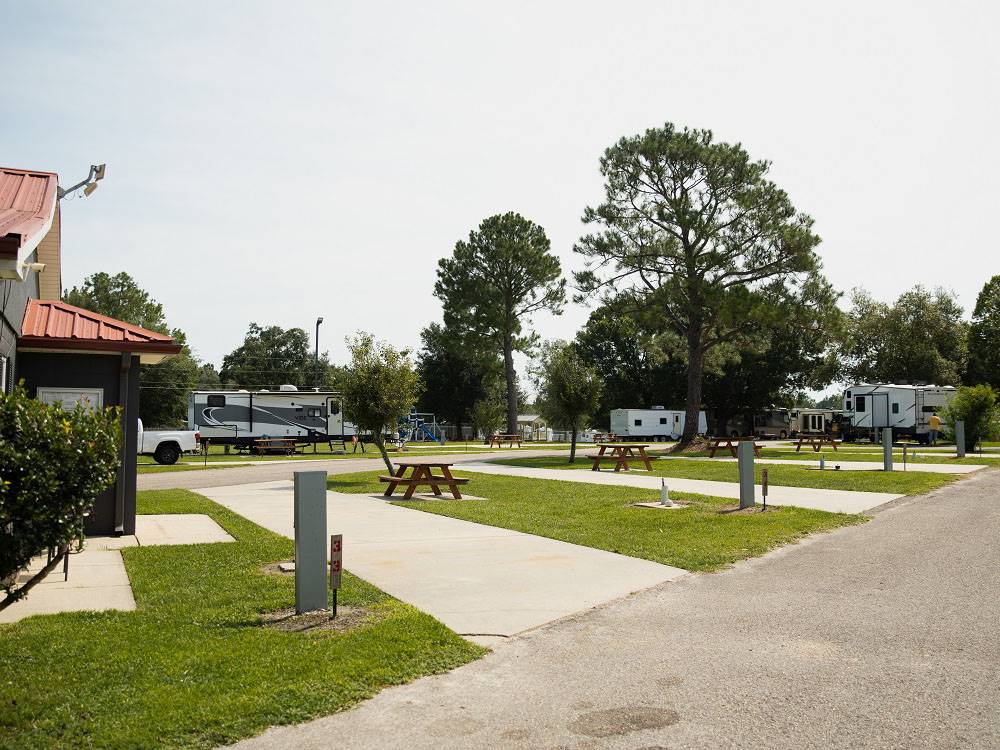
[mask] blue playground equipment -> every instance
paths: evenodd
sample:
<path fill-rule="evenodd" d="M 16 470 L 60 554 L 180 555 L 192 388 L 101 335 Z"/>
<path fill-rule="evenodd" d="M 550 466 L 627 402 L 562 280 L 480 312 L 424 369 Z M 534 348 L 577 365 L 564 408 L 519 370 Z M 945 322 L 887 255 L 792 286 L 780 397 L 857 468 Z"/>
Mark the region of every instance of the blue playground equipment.
<path fill-rule="evenodd" d="M 401 438 L 404 442 L 411 442 L 434 441 L 444 446 L 446 440 L 443 432 L 437 424 L 436 417 L 433 413 L 419 413 L 412 410 L 409 415 L 399 421 L 400 427 L 399 431 Z"/>

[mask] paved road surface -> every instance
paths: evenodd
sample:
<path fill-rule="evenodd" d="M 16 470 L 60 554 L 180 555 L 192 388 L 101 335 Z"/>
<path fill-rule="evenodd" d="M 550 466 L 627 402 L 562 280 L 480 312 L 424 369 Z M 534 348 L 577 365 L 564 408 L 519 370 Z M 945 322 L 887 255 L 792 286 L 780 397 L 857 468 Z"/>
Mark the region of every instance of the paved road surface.
<path fill-rule="evenodd" d="M 984 748 L 1000 746 L 1000 553 L 1000 472 L 986 470 L 926 496 L 896 501 L 866 524 L 815 537 L 720 574 L 692 575 L 512 639 L 486 658 L 446 674 L 388 690 L 355 709 L 292 728 L 279 728 L 241 744 L 246 748 L 621 748 Z"/>

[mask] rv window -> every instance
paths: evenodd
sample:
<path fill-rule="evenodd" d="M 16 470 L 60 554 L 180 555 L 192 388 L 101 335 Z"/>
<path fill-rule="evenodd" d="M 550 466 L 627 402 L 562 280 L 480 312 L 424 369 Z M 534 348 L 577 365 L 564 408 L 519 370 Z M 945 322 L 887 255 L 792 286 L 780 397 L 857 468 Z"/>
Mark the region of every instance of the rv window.
<path fill-rule="evenodd" d="M 674 422 L 677 423 L 679 422 L 679 415 L 674 415 Z"/>
<path fill-rule="evenodd" d="M 667 424 L 667 420 L 665 417 L 661 417 L 659 421 L 659 424 L 663 425 Z"/>
<path fill-rule="evenodd" d="M 309 408 L 307 414 L 308 417 L 321 417 L 321 408 Z"/>
<path fill-rule="evenodd" d="M 852 402 L 849 400 L 847 400 L 846 403 L 846 410 L 852 410 Z"/>
<path fill-rule="evenodd" d="M 332 416 L 340 413 L 340 406 L 339 402 L 331 401 L 329 404 L 329 412 Z"/>
<path fill-rule="evenodd" d="M 891 408 L 893 414 L 898 414 L 899 412 L 899 404 L 897 403 L 892 403 Z"/>
<path fill-rule="evenodd" d="M 642 420 L 640 419 L 635 419 L 634 422 L 634 426 L 642 426 Z"/>
<path fill-rule="evenodd" d="M 852 396 L 852 395 L 851 391 L 847 391 L 845 395 L 846 397 L 846 398 L 850 399 Z"/>
<path fill-rule="evenodd" d="M 858 396 L 855 400 L 855 410 L 859 412 L 864 412 L 866 409 L 866 400 L 864 396 Z"/>
<path fill-rule="evenodd" d="M 226 405 L 226 399 L 224 395 L 209 395 L 207 398 L 207 406 L 212 407 L 221 407 Z"/>

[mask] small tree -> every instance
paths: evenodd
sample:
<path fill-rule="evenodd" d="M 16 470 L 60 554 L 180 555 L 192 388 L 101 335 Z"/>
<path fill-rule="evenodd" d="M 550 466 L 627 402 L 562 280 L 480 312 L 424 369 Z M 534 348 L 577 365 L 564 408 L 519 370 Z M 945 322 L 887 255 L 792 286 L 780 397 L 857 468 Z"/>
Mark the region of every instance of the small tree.
<path fill-rule="evenodd" d="M 600 402 L 602 383 L 596 371 L 585 363 L 573 346 L 562 342 L 554 342 L 543 349 L 539 374 L 539 391 L 537 403 L 543 416 L 552 424 L 571 431 L 571 446 L 569 463 L 574 463 L 578 430 L 592 417 Z"/>
<path fill-rule="evenodd" d="M 970 385 L 980 383 L 990 384 L 995 390 L 1000 389 L 1000 275 L 994 275 L 983 287 L 978 296 L 969 330 L 968 343 L 969 353 L 968 370 L 964 381 Z"/>
<path fill-rule="evenodd" d="M 457 241 L 452 258 L 440 259 L 434 294 L 444 302 L 444 316 L 447 327 L 489 341 L 503 354 L 507 394 L 507 429 L 511 434 L 517 430 L 517 380 L 513 359 L 513 351 L 528 351 L 536 340 L 534 335 L 521 335 L 533 312 L 544 310 L 560 315 L 565 298 L 565 280 L 561 278 L 560 261 L 550 250 L 550 243 L 542 227 L 514 212 L 486 218 L 476 231 L 470 232 L 468 242 Z"/>
<path fill-rule="evenodd" d="M 980 442 L 993 436 L 1000 425 L 1000 405 L 997 394 L 990 385 L 978 385 L 959 388 L 955 396 L 944 410 L 944 419 L 953 435 L 956 421 L 963 421 L 965 426 L 965 449 L 972 452 Z"/>
<path fill-rule="evenodd" d="M 471 412 L 471 416 L 475 435 L 480 433 L 487 438 L 499 431 L 506 418 L 506 389 L 502 378 L 494 378 L 485 385 L 485 393 L 483 397 L 474 402 Z"/>
<path fill-rule="evenodd" d="M 24 596 L 41 574 L 14 591 L 17 572 L 34 557 L 51 548 L 59 549 L 58 562 L 71 541 L 81 537 L 84 517 L 100 493 L 114 482 L 120 461 L 121 429 L 117 407 L 88 412 L 80 405 L 70 412 L 28 397 L 20 385 L 9 395 L 0 395 L 0 585 L 8 594 L 0 604 L 0 611 Z"/>
<path fill-rule="evenodd" d="M 360 332 L 354 337 L 346 340 L 352 360 L 343 375 L 342 388 L 346 414 L 361 432 L 370 432 L 390 473 L 395 470 L 385 448 L 385 433 L 397 429 L 399 418 L 409 412 L 419 395 L 421 386 L 419 377 L 415 371 L 408 350 L 396 350 L 385 342 L 377 341 L 370 333 Z"/>

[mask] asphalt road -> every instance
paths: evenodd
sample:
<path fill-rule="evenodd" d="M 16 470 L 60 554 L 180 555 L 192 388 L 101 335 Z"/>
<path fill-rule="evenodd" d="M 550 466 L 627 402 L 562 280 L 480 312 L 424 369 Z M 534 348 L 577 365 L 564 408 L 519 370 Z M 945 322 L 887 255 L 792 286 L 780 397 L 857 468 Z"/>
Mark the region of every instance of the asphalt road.
<path fill-rule="evenodd" d="M 691 575 L 510 639 L 482 660 L 445 674 L 389 690 L 351 710 L 295 727 L 278 728 L 240 744 L 245 748 L 631 748 L 983 748 L 1000 746 L 1000 556 L 1000 472 L 991 469 L 924 496 L 898 500 L 876 513 L 869 523 L 818 536 L 718 574 Z"/>

